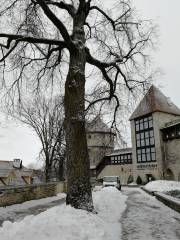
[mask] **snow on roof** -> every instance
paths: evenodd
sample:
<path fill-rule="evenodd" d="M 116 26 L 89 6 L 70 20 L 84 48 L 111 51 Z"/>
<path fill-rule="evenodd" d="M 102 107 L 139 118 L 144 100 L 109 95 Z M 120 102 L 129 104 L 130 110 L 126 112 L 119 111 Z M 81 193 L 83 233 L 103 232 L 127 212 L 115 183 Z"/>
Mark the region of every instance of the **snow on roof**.
<path fill-rule="evenodd" d="M 171 114 L 175 115 L 180 116 L 180 110 L 176 105 L 171 102 L 169 98 L 164 95 L 160 90 L 153 85 L 152 85 L 146 94 L 137 107 L 133 113 L 130 118 L 130 120 L 133 120 L 139 117 L 155 112 L 162 112 Z"/>

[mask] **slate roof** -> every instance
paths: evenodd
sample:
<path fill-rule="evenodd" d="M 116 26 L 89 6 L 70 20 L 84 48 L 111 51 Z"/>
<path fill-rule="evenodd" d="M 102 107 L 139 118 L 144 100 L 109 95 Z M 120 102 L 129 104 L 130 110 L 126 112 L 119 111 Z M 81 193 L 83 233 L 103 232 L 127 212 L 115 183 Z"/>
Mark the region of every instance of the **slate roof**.
<path fill-rule="evenodd" d="M 16 177 L 13 182 L 12 184 L 17 186 L 18 185 L 25 185 L 25 183 L 22 177 L 28 176 L 32 176 L 33 172 L 34 171 L 30 170 L 23 166 L 22 167 L 21 169 L 15 168 L 13 164 L 13 161 L 8 161 L 0 160 L 0 178 L 7 177 L 8 177 L 13 171 L 16 176 Z"/>
<path fill-rule="evenodd" d="M 108 156 L 113 156 L 117 155 L 124 154 L 132 153 L 132 148 L 124 148 L 122 149 L 118 149 L 114 150 L 111 154 L 105 155 Z"/>
<path fill-rule="evenodd" d="M 152 85 L 146 94 L 137 107 L 133 113 L 130 118 L 130 121 L 148 114 L 155 112 L 162 112 L 171 114 L 175 115 L 180 116 L 180 109 L 167 98 L 158 88 L 153 85 Z"/>
<path fill-rule="evenodd" d="M 0 169 L 0 177 L 8 177 L 9 175 L 12 171 L 13 170 L 7 169 Z"/>

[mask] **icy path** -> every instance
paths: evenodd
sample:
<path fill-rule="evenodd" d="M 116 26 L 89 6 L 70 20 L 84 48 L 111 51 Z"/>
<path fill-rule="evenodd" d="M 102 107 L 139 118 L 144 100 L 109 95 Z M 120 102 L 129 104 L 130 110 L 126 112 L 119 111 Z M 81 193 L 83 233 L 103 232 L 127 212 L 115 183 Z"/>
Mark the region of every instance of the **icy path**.
<path fill-rule="evenodd" d="M 31 215 L 36 215 L 50 208 L 61 204 L 65 202 L 65 194 L 63 193 L 61 193 L 56 196 L 52 197 L 44 198 L 37 200 L 33 200 L 25 202 L 21 204 L 17 204 L 5 207 L 0 207 L 0 227 L 1 227 L 4 221 L 16 222 L 21 220 L 25 218 L 26 216 Z"/>
<path fill-rule="evenodd" d="M 128 196 L 127 204 L 127 208 L 123 214 L 121 221 L 122 221 L 122 240 L 180 240 L 180 214 L 172 210 L 164 205 L 153 197 L 149 195 L 140 189 L 136 188 L 123 188 L 122 193 Z"/>

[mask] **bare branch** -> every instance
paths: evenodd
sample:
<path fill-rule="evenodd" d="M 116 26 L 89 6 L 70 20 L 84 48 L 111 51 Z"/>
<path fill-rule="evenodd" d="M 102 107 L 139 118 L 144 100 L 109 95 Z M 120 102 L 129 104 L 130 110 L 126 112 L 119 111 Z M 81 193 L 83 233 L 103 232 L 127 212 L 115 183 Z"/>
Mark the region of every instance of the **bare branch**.
<path fill-rule="evenodd" d="M 26 36 L 13 34 L 0 33 L 0 38 L 5 38 L 9 39 L 7 41 L 7 45 L 0 45 L 6 48 L 9 48 L 12 41 L 15 40 L 17 42 L 25 42 L 32 43 L 47 44 L 56 45 L 60 45 L 67 48 L 68 47 L 68 43 L 67 45 L 66 42 L 58 40 L 52 39 L 42 38 L 38 38 Z"/>
<path fill-rule="evenodd" d="M 64 25 L 58 18 L 50 9 L 47 5 L 44 0 L 36 0 L 39 5 L 40 5 L 43 10 L 45 14 L 52 22 L 57 28 L 60 32 L 65 41 L 67 41 L 67 43 L 70 43 L 71 41 L 69 34 L 65 26 Z"/>
<path fill-rule="evenodd" d="M 70 16 L 74 17 L 75 15 L 76 10 L 73 5 L 69 4 L 66 3 L 62 1 L 58 2 L 49 0 L 44 1 L 49 5 L 52 5 L 58 7 L 58 8 L 66 10 L 70 15 Z"/>

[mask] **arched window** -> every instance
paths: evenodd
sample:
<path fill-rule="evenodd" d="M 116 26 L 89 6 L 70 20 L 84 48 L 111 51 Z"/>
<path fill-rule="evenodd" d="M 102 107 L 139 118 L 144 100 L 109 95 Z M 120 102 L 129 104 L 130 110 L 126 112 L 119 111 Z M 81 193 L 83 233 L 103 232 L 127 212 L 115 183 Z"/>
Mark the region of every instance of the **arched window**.
<path fill-rule="evenodd" d="M 174 174 L 173 173 L 171 169 L 167 169 L 165 173 L 165 179 L 168 180 L 175 180 Z"/>

